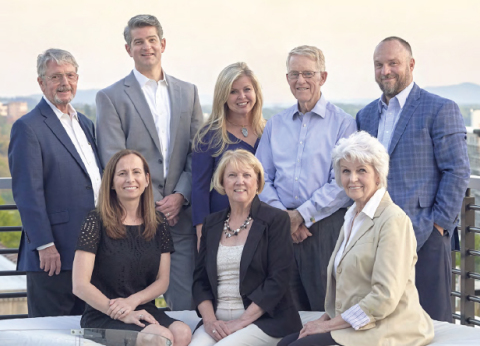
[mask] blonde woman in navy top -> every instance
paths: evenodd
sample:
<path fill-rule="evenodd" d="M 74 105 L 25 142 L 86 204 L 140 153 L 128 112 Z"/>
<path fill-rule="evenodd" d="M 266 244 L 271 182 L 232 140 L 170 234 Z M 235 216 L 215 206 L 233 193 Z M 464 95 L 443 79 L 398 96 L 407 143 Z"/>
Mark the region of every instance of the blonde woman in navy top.
<path fill-rule="evenodd" d="M 224 152 L 228 150 L 243 149 L 255 154 L 265 123 L 262 114 L 263 97 L 261 92 L 260 85 L 252 70 L 243 62 L 238 62 L 230 65 L 223 69 L 218 78 L 215 86 L 212 112 L 206 124 L 199 131 L 194 139 L 192 163 L 192 217 L 199 239 L 204 218 L 210 214 L 224 209 L 229 206 L 227 197 L 220 194 L 211 188 L 211 181 L 215 170 Z"/>

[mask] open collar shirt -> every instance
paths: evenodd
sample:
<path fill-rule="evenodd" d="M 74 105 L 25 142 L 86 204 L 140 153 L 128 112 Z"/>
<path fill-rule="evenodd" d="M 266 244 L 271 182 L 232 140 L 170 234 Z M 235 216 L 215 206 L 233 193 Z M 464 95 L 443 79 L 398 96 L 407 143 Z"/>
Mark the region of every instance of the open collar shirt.
<path fill-rule="evenodd" d="M 331 158 L 332 150 L 340 139 L 348 136 L 357 130 L 355 120 L 350 115 L 326 100 L 323 94 L 312 110 L 304 114 L 300 112 L 297 104 L 274 116 L 267 122 L 257 150 L 256 155 L 262 164 L 265 171 L 265 186 L 259 198 L 268 204 L 281 209 L 297 209 L 305 221 L 305 225 L 309 227 L 314 223 L 329 216 L 339 209 L 348 206 L 351 202 L 343 190 L 335 181 Z"/>
<path fill-rule="evenodd" d="M 392 137 L 393 137 L 393 133 L 397 124 L 404 106 L 409 95 L 413 87 L 414 83 L 413 82 L 403 90 L 389 101 L 388 105 L 386 104 L 384 95 L 382 95 L 378 102 L 379 115 L 380 115 L 378 130 L 378 139 L 384 146 L 388 152 Z"/>
<path fill-rule="evenodd" d="M 164 78 L 157 82 L 143 75 L 135 68 L 133 72 L 147 101 L 150 110 L 152 114 L 156 129 L 160 142 L 163 158 L 164 177 L 167 177 L 169 163 L 170 127 L 170 120 L 171 116 L 170 103 L 168 89 L 168 84 L 165 76 L 165 72 L 163 71 Z"/>

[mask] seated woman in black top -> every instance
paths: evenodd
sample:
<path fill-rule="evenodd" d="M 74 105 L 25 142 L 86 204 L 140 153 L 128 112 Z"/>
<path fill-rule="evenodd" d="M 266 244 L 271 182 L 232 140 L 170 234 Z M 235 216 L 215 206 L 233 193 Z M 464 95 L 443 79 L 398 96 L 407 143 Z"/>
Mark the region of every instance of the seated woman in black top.
<path fill-rule="evenodd" d="M 123 329 L 160 335 L 173 341 L 175 346 L 188 345 L 191 338 L 190 328 L 185 324 L 169 317 L 155 306 L 154 299 L 164 293 L 169 286 L 170 253 L 174 251 L 173 244 L 169 229 L 163 215 L 155 212 L 148 164 L 139 152 L 123 149 L 111 158 L 105 169 L 100 191 L 97 209 L 87 215 L 79 237 L 73 267 L 73 293 L 86 302 L 86 308 L 81 320 L 81 327 L 86 328 Z"/>

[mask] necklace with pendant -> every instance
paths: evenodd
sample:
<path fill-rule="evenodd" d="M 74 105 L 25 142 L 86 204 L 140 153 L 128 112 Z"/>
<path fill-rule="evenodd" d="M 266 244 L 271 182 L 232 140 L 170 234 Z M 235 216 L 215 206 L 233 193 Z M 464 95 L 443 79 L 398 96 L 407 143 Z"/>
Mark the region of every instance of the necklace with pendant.
<path fill-rule="evenodd" d="M 246 138 L 247 136 L 248 138 L 248 129 L 245 127 L 248 125 L 242 125 L 236 124 L 227 119 L 228 122 L 233 125 L 238 127 L 242 127 L 241 131 L 243 136 Z"/>
<path fill-rule="evenodd" d="M 224 223 L 224 232 L 226 236 L 226 238 L 230 238 L 233 234 L 233 236 L 238 236 L 239 232 L 247 228 L 250 223 L 252 220 L 251 216 L 249 215 L 242 225 L 238 228 L 234 230 L 231 229 L 229 225 L 230 219 L 230 213 L 227 213 L 227 218 Z"/>

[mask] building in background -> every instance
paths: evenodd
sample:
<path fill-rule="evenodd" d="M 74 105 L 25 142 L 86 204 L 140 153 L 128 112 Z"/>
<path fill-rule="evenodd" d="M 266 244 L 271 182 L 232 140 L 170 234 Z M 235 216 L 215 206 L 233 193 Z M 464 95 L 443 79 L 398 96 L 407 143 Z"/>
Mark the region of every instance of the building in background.
<path fill-rule="evenodd" d="M 18 119 L 24 115 L 28 112 L 28 107 L 27 102 L 11 102 L 7 104 L 7 122 L 11 124 L 12 124 Z"/>

